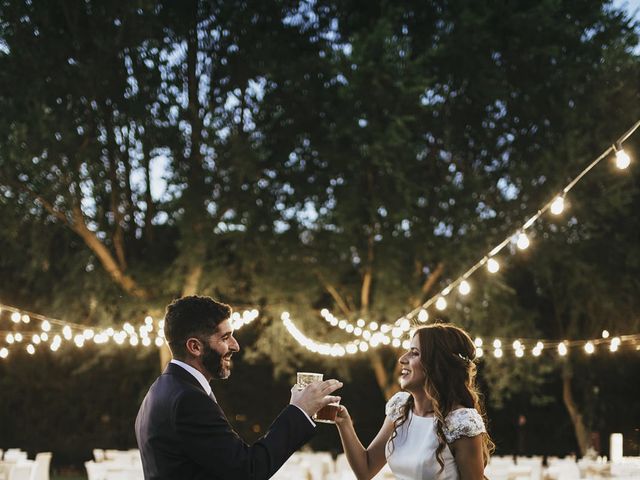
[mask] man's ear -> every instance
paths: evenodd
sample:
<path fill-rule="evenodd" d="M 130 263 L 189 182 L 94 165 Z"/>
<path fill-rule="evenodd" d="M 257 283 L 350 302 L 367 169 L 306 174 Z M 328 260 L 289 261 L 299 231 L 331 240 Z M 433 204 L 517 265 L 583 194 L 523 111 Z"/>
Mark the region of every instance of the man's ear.
<path fill-rule="evenodd" d="M 203 347 L 202 343 L 197 337 L 191 337 L 186 340 L 186 349 L 190 356 L 197 357 L 201 355 L 203 351 Z"/>

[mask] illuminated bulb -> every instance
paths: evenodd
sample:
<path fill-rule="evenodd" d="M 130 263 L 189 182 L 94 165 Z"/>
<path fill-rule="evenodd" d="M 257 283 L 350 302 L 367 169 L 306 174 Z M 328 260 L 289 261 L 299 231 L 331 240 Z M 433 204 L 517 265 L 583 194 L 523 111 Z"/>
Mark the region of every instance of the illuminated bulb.
<path fill-rule="evenodd" d="M 17 333 L 16 333 L 14 337 L 16 342 L 21 342 L 23 339 L 23 337 L 21 333 L 19 332 Z"/>
<path fill-rule="evenodd" d="M 436 308 L 441 311 L 446 309 L 447 305 L 447 302 L 445 298 L 440 296 L 436 302 Z"/>
<path fill-rule="evenodd" d="M 532 354 L 536 357 L 540 356 L 541 354 L 541 349 L 535 348 L 532 350 Z"/>
<path fill-rule="evenodd" d="M 356 325 L 361 328 L 365 326 L 365 320 L 360 318 L 360 319 L 357 320 Z"/>
<path fill-rule="evenodd" d="M 535 349 L 537 349 L 541 351 L 543 350 L 544 346 L 542 342 L 540 341 L 539 340 L 536 344 Z"/>
<path fill-rule="evenodd" d="M 147 337 L 146 337 L 142 339 L 142 344 L 146 347 L 150 346 L 151 342 L 151 340 Z"/>
<path fill-rule="evenodd" d="M 389 336 L 385 335 L 384 335 L 382 339 L 383 346 L 384 345 L 389 345 L 391 342 L 391 338 Z"/>
<path fill-rule="evenodd" d="M 561 214 L 563 212 L 564 208 L 564 197 L 562 196 L 557 196 L 552 203 L 550 207 L 550 210 L 552 214 L 557 215 Z"/>
<path fill-rule="evenodd" d="M 9 353 L 7 348 L 3 348 L 1 349 L 0 350 L 0 358 L 7 358 L 8 354 Z"/>
<path fill-rule="evenodd" d="M 362 333 L 362 329 L 360 327 L 356 327 L 353 332 L 356 336 L 360 336 Z"/>
<path fill-rule="evenodd" d="M 527 235 L 523 232 L 518 235 L 517 240 L 517 247 L 521 250 L 523 250 L 529 247 L 530 243 L 530 242 L 527 236 Z"/>
<path fill-rule="evenodd" d="M 373 331 L 377 330 L 379 327 L 378 323 L 374 322 L 373 322 L 369 324 L 369 329 Z"/>
<path fill-rule="evenodd" d="M 369 330 L 365 330 L 362 335 L 362 336 L 365 340 L 369 340 L 370 339 L 372 334 L 371 333 Z"/>
<path fill-rule="evenodd" d="M 355 354 L 358 350 L 358 347 L 354 344 L 348 344 L 346 348 L 347 353 L 351 354 Z"/>
<path fill-rule="evenodd" d="M 404 340 L 402 343 L 402 348 L 406 350 L 408 350 L 409 349 L 411 344 L 410 340 Z"/>
<path fill-rule="evenodd" d="M 566 344 L 563 342 L 558 345 L 558 351 L 559 355 L 563 356 L 567 355 L 568 351 Z"/>
<path fill-rule="evenodd" d="M 409 319 L 404 318 L 400 324 L 400 329 L 401 327 L 402 331 L 406 331 L 410 330 L 411 326 Z"/>
<path fill-rule="evenodd" d="M 500 348 L 496 348 L 493 353 L 495 358 L 501 358 L 503 356 L 503 352 Z"/>
<path fill-rule="evenodd" d="M 93 338 L 95 334 L 93 330 L 91 329 L 85 329 L 83 332 L 83 337 L 88 340 L 92 339 Z"/>
<path fill-rule="evenodd" d="M 498 261 L 493 258 L 489 258 L 487 262 L 487 268 L 490 273 L 495 273 L 499 271 L 500 267 Z"/>
<path fill-rule="evenodd" d="M 21 320 L 22 318 L 22 322 L 26 324 L 30 323 L 30 316 L 26 314 L 23 314 Z"/>
<path fill-rule="evenodd" d="M 153 318 L 150 316 L 146 316 L 145 319 L 145 323 L 148 325 L 152 325 L 153 323 Z"/>
<path fill-rule="evenodd" d="M 459 288 L 459 293 L 462 295 L 466 295 L 470 293 L 471 289 L 470 284 L 465 280 L 464 280 L 460 283 Z"/>
<path fill-rule="evenodd" d="M 620 338 L 618 337 L 614 337 L 611 341 L 610 347 L 610 351 L 613 352 L 617 351 L 621 342 Z"/>
<path fill-rule="evenodd" d="M 483 349 L 481 348 L 476 348 L 476 358 L 481 358 L 484 354 Z"/>
<path fill-rule="evenodd" d="M 587 354 L 593 354 L 595 350 L 594 344 L 590 341 L 585 344 L 584 349 Z"/>
<path fill-rule="evenodd" d="M 423 309 L 419 312 L 418 316 L 418 320 L 423 323 L 424 323 L 427 321 L 428 321 L 429 316 L 427 311 Z"/>
<path fill-rule="evenodd" d="M 345 320 L 340 320 L 338 324 L 338 326 L 340 329 L 344 329 L 346 327 L 347 323 Z"/>
<path fill-rule="evenodd" d="M 15 340 L 13 334 L 9 333 L 6 337 L 6 342 L 9 344 L 13 344 Z"/>
<path fill-rule="evenodd" d="M 501 340 L 497 339 L 496 338 L 493 342 L 493 347 L 497 349 L 500 349 L 502 345 L 502 344 Z"/>
<path fill-rule="evenodd" d="M 603 330 L 602 333 L 602 338 L 606 339 L 607 338 L 610 336 L 610 332 L 609 334 L 608 330 Z"/>
<path fill-rule="evenodd" d="M 287 313 L 286 311 L 281 314 L 281 318 L 283 321 L 288 320 L 290 319 L 290 315 L 288 311 Z"/>
<path fill-rule="evenodd" d="M 35 348 L 32 344 L 28 344 L 26 348 L 26 350 L 29 354 L 33 355 L 35 352 Z"/>
<path fill-rule="evenodd" d="M 129 341 L 130 345 L 135 346 L 137 346 L 139 342 L 138 337 L 136 336 L 132 336 Z"/>
<path fill-rule="evenodd" d="M 348 324 L 345 329 L 348 333 L 350 333 L 354 332 L 354 326 L 350 324 Z"/>
<path fill-rule="evenodd" d="M 21 316 L 19 312 L 13 312 L 11 316 L 11 320 L 15 323 L 16 323 L 20 322 Z"/>
<path fill-rule="evenodd" d="M 622 169 L 626 169 L 630 164 L 630 158 L 628 154 L 623 150 L 625 149 L 621 149 L 616 151 L 616 164 L 617 168 Z"/>
<path fill-rule="evenodd" d="M 393 327 L 391 325 L 387 324 L 382 324 L 380 328 L 380 330 L 382 333 L 386 333 L 392 330 Z"/>
<path fill-rule="evenodd" d="M 512 346 L 515 350 L 522 349 L 522 345 L 520 341 L 519 340 L 515 340 L 512 345 Z"/>
<path fill-rule="evenodd" d="M 401 342 L 400 339 L 396 338 L 395 337 L 392 341 L 392 346 L 396 348 L 399 348 L 401 346 Z"/>
<path fill-rule="evenodd" d="M 519 358 L 522 358 L 524 355 L 524 350 L 520 349 L 516 349 L 515 351 L 515 355 Z"/>
<path fill-rule="evenodd" d="M 163 319 L 158 322 L 158 326 L 161 330 L 162 329 L 164 328 L 165 320 Z"/>
<path fill-rule="evenodd" d="M 72 333 L 71 329 L 68 325 L 63 328 L 63 332 L 62 332 L 65 339 L 70 340 L 72 337 Z"/>
<path fill-rule="evenodd" d="M 329 313 L 328 309 L 324 308 L 322 308 L 320 313 L 322 317 L 326 318 L 329 314 Z"/>
<path fill-rule="evenodd" d="M 158 336 L 155 340 L 155 345 L 158 347 L 162 347 L 162 346 L 164 343 L 164 339 Z"/>
<path fill-rule="evenodd" d="M 361 342 L 359 345 L 359 347 L 360 351 L 364 352 L 368 351 L 369 347 L 368 343 L 364 342 Z"/>
<path fill-rule="evenodd" d="M 51 325 L 49 321 L 45 320 L 44 320 L 41 325 L 41 329 L 46 332 L 49 332 L 51 329 Z"/>
<path fill-rule="evenodd" d="M 41 343 L 41 339 L 39 335 L 38 334 L 34 334 L 32 337 L 32 343 L 36 345 L 40 343 Z"/>

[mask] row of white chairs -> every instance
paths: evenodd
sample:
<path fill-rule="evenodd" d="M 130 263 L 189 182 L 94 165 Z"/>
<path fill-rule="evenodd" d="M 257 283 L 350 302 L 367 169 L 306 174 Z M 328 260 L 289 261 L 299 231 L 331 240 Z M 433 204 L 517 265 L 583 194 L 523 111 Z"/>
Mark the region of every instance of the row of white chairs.
<path fill-rule="evenodd" d="M 612 464 L 600 459 L 596 460 L 584 459 L 549 457 L 543 466 L 543 457 L 517 457 L 515 462 L 513 456 L 493 456 L 485 471 L 485 475 L 493 480 L 570 480 L 611 478 L 631 480 L 640 478 L 640 457 L 625 457 L 625 461 Z M 344 454 L 338 455 L 335 462 L 329 452 L 296 452 L 278 471 L 272 478 L 276 480 L 351 480 L 355 479 Z M 103 450 L 95 449 L 94 454 L 95 461 L 85 462 L 89 480 L 143 480 L 139 450 Z M 373 480 L 390 480 L 395 478 L 386 464 Z"/>
<path fill-rule="evenodd" d="M 26 452 L 16 448 L 12 448 L 4 452 L 0 449 L 0 480 L 49 480 L 49 474 L 52 452 L 43 452 L 37 453 L 34 460 L 29 460 Z"/>

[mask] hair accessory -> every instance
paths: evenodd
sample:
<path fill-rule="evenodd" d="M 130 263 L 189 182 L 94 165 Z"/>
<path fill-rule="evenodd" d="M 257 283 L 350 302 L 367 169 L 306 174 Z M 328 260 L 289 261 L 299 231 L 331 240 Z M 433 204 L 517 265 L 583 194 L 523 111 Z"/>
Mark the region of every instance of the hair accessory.
<path fill-rule="evenodd" d="M 459 353 L 457 353 L 458 357 L 465 361 L 465 362 L 470 363 L 471 363 L 471 360 L 467 357 Z"/>

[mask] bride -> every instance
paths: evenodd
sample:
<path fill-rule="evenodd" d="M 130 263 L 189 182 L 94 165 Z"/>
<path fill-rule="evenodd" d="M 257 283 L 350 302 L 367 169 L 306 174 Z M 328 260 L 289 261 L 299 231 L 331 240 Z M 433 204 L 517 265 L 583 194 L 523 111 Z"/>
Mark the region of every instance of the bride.
<path fill-rule="evenodd" d="M 449 324 L 434 324 L 417 329 L 412 337 L 410 349 L 398 359 L 401 366 L 400 387 L 404 390 L 391 397 L 386 406 L 386 418 L 378 434 L 366 450 L 356 435 L 348 410 L 342 406 L 335 420 L 347 459 L 358 480 L 368 480 L 374 477 L 387 462 L 398 480 L 472 480 L 485 478 L 483 472 L 494 446 L 486 431 L 483 419 L 483 411 L 475 385 L 475 346 L 466 331 Z"/>

